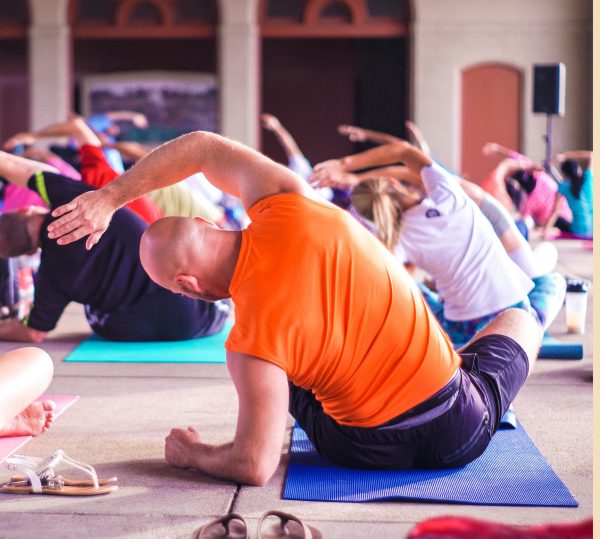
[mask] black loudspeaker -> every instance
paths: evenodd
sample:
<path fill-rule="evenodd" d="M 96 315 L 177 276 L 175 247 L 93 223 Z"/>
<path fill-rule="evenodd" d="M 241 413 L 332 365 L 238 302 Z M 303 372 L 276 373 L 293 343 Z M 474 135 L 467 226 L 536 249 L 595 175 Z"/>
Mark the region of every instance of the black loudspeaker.
<path fill-rule="evenodd" d="M 565 110 L 565 88 L 566 72 L 565 65 L 561 63 L 559 64 L 534 65 L 533 78 L 533 112 L 554 115 L 564 116 Z"/>

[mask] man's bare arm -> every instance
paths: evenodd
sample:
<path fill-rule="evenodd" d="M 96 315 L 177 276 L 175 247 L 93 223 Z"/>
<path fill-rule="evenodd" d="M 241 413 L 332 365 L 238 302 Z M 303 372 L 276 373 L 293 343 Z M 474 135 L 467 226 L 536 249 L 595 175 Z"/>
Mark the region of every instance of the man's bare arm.
<path fill-rule="evenodd" d="M 219 446 L 210 445 L 201 442 L 197 432 L 193 429 L 174 429 L 167 438 L 165 449 L 166 459 L 173 465 L 183 467 L 193 467 L 213 476 L 253 485 L 263 485 L 271 478 L 279 463 L 287 419 L 289 394 L 287 377 L 284 371 L 275 365 L 248 355 L 230 352 L 227 356 L 227 364 L 238 393 L 239 405 L 237 428 L 235 438 L 231 443 Z"/>
<path fill-rule="evenodd" d="M 128 202 L 157 189 L 171 185 L 198 172 L 202 172 L 211 183 L 226 193 L 240 198 L 247 209 L 263 198 L 280 193 L 298 193 L 310 197 L 316 196 L 311 188 L 287 168 L 274 162 L 265 156 L 241 144 L 212 133 L 198 131 L 182 136 L 155 149 L 115 181 L 97 191 L 84 193 L 69 203 L 54 210 L 53 216 L 60 217 L 49 226 L 49 237 L 60 238 L 59 244 L 68 244 L 90 234 L 85 246 L 89 249 L 97 242 L 108 226 L 113 213 Z"/>

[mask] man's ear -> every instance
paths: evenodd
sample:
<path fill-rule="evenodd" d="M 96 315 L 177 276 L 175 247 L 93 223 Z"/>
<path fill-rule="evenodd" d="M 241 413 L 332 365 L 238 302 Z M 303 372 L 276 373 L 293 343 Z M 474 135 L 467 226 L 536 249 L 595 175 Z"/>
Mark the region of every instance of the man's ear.
<path fill-rule="evenodd" d="M 201 289 L 199 285 L 198 280 L 195 276 L 187 274 L 176 274 L 174 278 L 174 282 L 179 284 L 186 289 L 197 293 L 201 293 Z"/>

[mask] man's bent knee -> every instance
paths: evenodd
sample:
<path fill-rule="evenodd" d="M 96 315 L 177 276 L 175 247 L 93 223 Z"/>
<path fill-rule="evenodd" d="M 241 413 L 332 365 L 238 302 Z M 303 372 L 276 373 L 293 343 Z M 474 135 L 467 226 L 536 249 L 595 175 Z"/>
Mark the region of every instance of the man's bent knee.
<path fill-rule="evenodd" d="M 531 369 L 537 357 L 541 343 L 542 333 L 540 326 L 534 316 L 524 309 L 514 308 L 501 312 L 481 333 L 504 335 L 511 338 L 521 346 L 527 355 Z"/>

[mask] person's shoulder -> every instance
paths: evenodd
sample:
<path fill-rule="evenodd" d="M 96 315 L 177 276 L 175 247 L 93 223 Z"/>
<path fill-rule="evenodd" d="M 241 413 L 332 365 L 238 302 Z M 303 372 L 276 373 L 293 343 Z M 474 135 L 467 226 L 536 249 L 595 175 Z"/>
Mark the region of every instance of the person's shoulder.
<path fill-rule="evenodd" d="M 252 221 L 261 215 L 265 216 L 274 211 L 293 212 L 307 210 L 326 210 L 337 208 L 317 194 L 292 192 L 285 193 L 279 193 L 268 196 L 258 201 L 248 210 L 248 214 Z"/>

